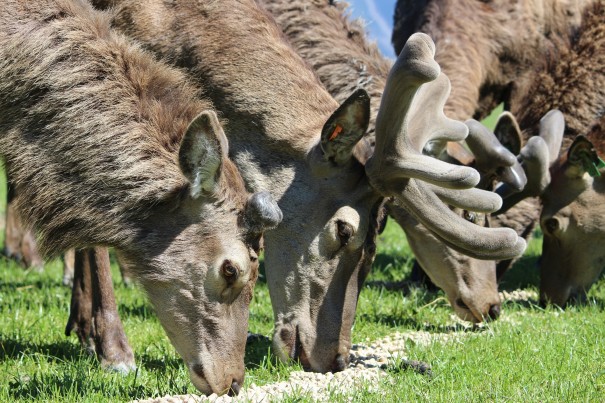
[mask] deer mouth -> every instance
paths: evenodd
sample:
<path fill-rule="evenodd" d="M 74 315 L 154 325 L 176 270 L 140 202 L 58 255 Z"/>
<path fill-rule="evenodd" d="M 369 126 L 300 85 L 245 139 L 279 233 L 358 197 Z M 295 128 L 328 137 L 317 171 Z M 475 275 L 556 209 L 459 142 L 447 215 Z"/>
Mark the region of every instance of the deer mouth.
<path fill-rule="evenodd" d="M 294 347 L 291 354 L 291 358 L 295 361 L 299 361 L 305 372 L 312 372 L 312 367 L 303 346 L 300 335 L 298 326 L 296 326 Z"/>

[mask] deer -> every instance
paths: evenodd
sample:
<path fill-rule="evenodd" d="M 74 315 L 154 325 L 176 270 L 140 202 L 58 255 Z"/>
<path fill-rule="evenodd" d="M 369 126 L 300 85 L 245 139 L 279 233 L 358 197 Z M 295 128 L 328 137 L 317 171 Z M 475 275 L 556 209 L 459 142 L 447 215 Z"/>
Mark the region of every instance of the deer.
<path fill-rule="evenodd" d="M 605 101 L 605 2 L 600 0 L 586 8 L 580 27 L 566 38 L 557 43 L 555 50 L 533 77 L 533 84 L 526 94 L 521 93 L 512 101 L 513 111 L 527 143 L 518 158 L 523 162 L 528 178 L 528 186 L 522 191 L 506 198 L 501 211 L 514 208 L 519 201 L 529 197 L 539 197 L 541 205 L 539 222 L 543 232 L 543 250 L 539 261 L 540 277 L 540 302 L 564 306 L 573 300 L 585 301 L 587 292 L 605 267 L 603 220 L 605 211 L 603 195 L 603 176 L 605 164 L 600 157 L 605 153 L 605 114 L 602 107 Z M 544 115 L 540 127 L 536 123 L 537 117 Z M 504 188 L 502 194 L 508 193 Z"/>
<path fill-rule="evenodd" d="M 5 1 L 0 6 L 0 128 L 0 154 L 15 192 L 14 205 L 19 216 L 35 231 L 41 253 L 46 256 L 75 247 L 82 270 L 74 281 L 84 293 L 92 293 L 93 305 L 81 306 L 73 324 L 94 327 L 80 336 L 94 343 L 113 340 L 108 333 L 121 331 L 121 324 L 102 310 L 110 309 L 115 297 L 103 287 L 112 281 L 106 270 L 96 270 L 107 265 L 105 246 L 114 247 L 127 262 L 131 273 L 144 288 L 168 337 L 184 361 L 194 386 L 204 393 L 236 393 L 243 381 L 248 308 L 258 274 L 258 247 L 263 231 L 278 224 L 282 214 L 268 192 L 249 194 L 235 165 L 228 158 L 229 143 L 211 101 L 200 96 L 200 91 L 181 71 L 162 63 L 110 27 L 110 15 L 94 9 L 87 1 L 75 0 Z M 124 345 L 98 344 L 102 365 L 118 368 L 135 364 Z"/>
<path fill-rule="evenodd" d="M 337 100 L 341 100 L 350 93 L 360 88 L 366 89 L 371 99 L 371 112 L 370 121 L 364 140 L 372 146 L 375 141 L 375 122 L 386 80 L 392 63 L 380 53 L 375 44 L 369 42 L 362 22 L 349 18 L 347 4 L 342 2 L 308 1 L 262 0 L 261 4 L 272 14 L 296 51 L 311 65 L 326 88 Z M 446 245 L 397 204 L 388 203 L 388 211 L 404 230 L 416 258 L 427 271 L 430 278 L 436 285 L 444 290 L 453 308 L 460 318 L 476 322 L 497 318 L 500 312 L 500 302 L 494 262 L 471 258 L 454 250 Z M 511 176 L 509 183 L 519 189 L 524 185 L 522 174 L 514 156 L 520 152 L 521 140 L 518 133 L 502 123 L 495 131 L 501 139 L 507 139 L 510 150 L 505 149 L 491 133 L 481 128 L 477 122 L 468 121 L 468 125 L 472 128 L 467 141 L 475 155 L 463 153 L 464 149 L 459 146 L 453 156 L 459 163 L 474 164 L 482 175 L 482 188 L 490 187 L 496 171 Z M 480 225 L 489 225 L 490 216 L 480 213 L 458 210 L 461 217 Z M 362 162 L 371 154 L 358 156 Z"/>
<path fill-rule="evenodd" d="M 599 92 L 589 81 L 599 80 L 602 73 L 593 63 L 600 55 L 595 51 L 592 60 L 587 54 L 591 46 L 573 38 L 580 32 L 582 36 L 596 42 L 594 49 L 600 49 L 599 33 L 590 30 L 584 19 L 602 6 L 601 0 L 564 1 L 535 1 L 510 4 L 506 2 L 490 2 L 486 4 L 469 1 L 460 2 L 432 1 L 416 3 L 399 0 L 395 13 L 395 27 L 392 38 L 396 51 L 415 30 L 430 33 L 439 44 L 441 38 L 450 51 L 436 55 L 446 73 L 452 76 L 453 94 L 449 108 L 453 117 L 473 114 L 479 118 L 501 101 L 513 114 L 533 103 L 530 114 L 523 112 L 524 139 L 538 132 L 539 120 L 549 109 L 546 105 L 550 102 L 552 109 L 564 105 L 563 111 L 568 122 L 563 147 L 558 149 L 555 141 L 549 145 L 551 169 L 560 164 L 554 164 L 558 150 L 572 150 L 570 144 L 577 135 L 591 133 L 591 141 L 598 146 L 589 155 L 599 154 L 599 116 L 593 108 L 600 103 Z M 585 292 L 600 271 L 599 254 L 587 251 L 588 255 L 573 254 L 573 239 L 579 239 L 582 229 L 574 234 L 579 238 L 567 238 L 568 246 L 564 248 L 559 247 L 561 241 L 544 228 L 547 220 L 543 215 L 554 207 L 546 208 L 545 202 L 554 203 L 557 197 L 542 195 L 542 185 L 536 186 L 505 202 L 507 208 L 501 210 L 495 218 L 498 224 L 515 228 L 525 239 L 530 237 L 536 224 L 540 222 L 544 233 L 544 245 L 541 260 L 541 301 L 564 305 L 572 295 L 584 299 Z M 536 88 L 535 79 L 582 81 L 584 88 L 575 86 L 566 93 L 550 80 L 548 90 L 541 90 L 539 99 L 532 91 Z M 575 59 L 569 55 L 567 61 L 585 63 L 592 68 L 592 79 L 584 72 L 568 71 L 561 54 L 570 55 L 576 53 Z M 562 98 L 564 92 L 566 97 L 572 97 L 583 103 L 592 102 L 592 107 L 585 106 L 580 113 Z M 535 184 L 549 183 L 551 174 L 539 168 L 533 175 Z M 465 64 L 450 56 L 469 51 L 480 56 L 466 59 Z M 497 264 L 498 279 L 502 277 L 511 264 L 511 259 Z M 544 161 L 532 155 L 532 169 L 543 166 L 538 161 Z M 568 262 L 566 269 L 547 270 L 549 266 L 559 267 L 562 261 Z M 559 121 L 555 127 L 565 127 L 562 116 Z M 578 262 L 578 266 L 569 263 L 572 256 Z M 603 23 L 592 16 L 592 21 L 598 25 Z M 551 63 L 550 73 L 543 65 Z M 574 46 L 583 46 L 585 50 L 575 50 Z M 522 196 L 530 193 L 541 198 Z M 547 221 L 555 229 L 555 221 Z M 562 201 L 569 198 L 560 193 Z M 581 211 L 576 203 L 569 203 Z M 464 15 L 468 18 L 456 18 Z"/>
<path fill-rule="evenodd" d="M 458 217 L 442 201 L 476 211 L 491 211 L 502 203 L 497 195 L 471 188 L 480 180 L 475 170 L 446 163 L 421 153 L 422 147 L 433 139 L 463 139 L 469 131 L 466 125 L 443 116 L 442 108 L 449 91 L 449 82 L 434 60 L 434 45 L 426 35 L 413 36 L 391 71 L 376 122 L 376 144 L 371 157 L 363 165 L 356 156 L 364 153 L 367 145 L 363 140 L 370 114 L 370 98 L 364 90 L 353 92 L 339 105 L 323 87 L 313 72 L 287 42 L 273 18 L 253 0 L 185 1 L 175 3 L 113 0 L 114 26 L 162 58 L 182 68 L 206 89 L 206 93 L 225 118 L 232 158 L 240 170 L 249 189 L 266 188 L 277 200 L 285 216 L 281 224 L 265 236 L 266 277 L 274 313 L 273 352 L 284 361 L 299 360 L 304 369 L 319 372 L 340 371 L 347 367 L 357 298 L 376 252 L 376 238 L 382 219 L 382 205 L 386 198 L 395 198 L 417 219 L 446 242 L 475 256 L 489 258 L 519 255 L 526 245 L 512 230 L 479 227 Z"/>
<path fill-rule="evenodd" d="M 425 32 L 443 45 L 436 57 L 446 73 L 452 77 L 452 96 L 446 107 L 446 113 L 454 119 L 483 118 L 501 102 L 506 110 L 512 110 L 514 101 L 530 87 L 536 68 L 540 68 L 541 61 L 554 51 L 557 43 L 566 38 L 580 26 L 584 9 L 597 0 L 535 0 L 522 2 L 466 0 L 462 1 L 432 0 L 417 2 L 406 0 L 398 0 L 395 9 L 392 42 L 397 53 L 408 36 L 415 32 Z M 493 217 L 493 225 L 513 228 L 525 239 L 530 239 L 539 219 L 539 202 L 535 197 L 521 200 L 518 206 Z M 506 259 L 496 263 L 497 279 L 500 280 L 516 259 Z M 444 151 L 456 153 L 455 144 L 440 145 L 434 152 L 438 153 Z"/>

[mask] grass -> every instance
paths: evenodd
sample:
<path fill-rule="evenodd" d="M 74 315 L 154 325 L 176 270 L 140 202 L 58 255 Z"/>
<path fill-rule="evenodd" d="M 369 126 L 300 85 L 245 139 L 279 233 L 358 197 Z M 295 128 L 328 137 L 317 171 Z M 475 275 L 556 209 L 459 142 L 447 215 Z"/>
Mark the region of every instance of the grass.
<path fill-rule="evenodd" d="M 377 384 L 361 384 L 347 395 L 331 394 L 330 399 L 336 401 L 388 402 L 393 401 L 469 402 L 500 401 L 602 401 L 605 394 L 605 292 L 604 279 L 591 289 L 587 303 L 564 311 L 554 308 L 542 309 L 532 303 L 505 303 L 501 319 L 475 330 L 459 325 L 442 293 L 416 289 L 405 294 L 401 291 L 390 291 L 376 285 L 375 281 L 398 281 L 406 278 L 411 271 L 412 257 L 402 230 L 391 220 L 380 238 L 376 261 L 368 282 L 361 293 L 353 337 L 356 343 L 377 339 L 396 332 L 426 331 L 432 334 L 451 333 L 461 336 L 445 343 L 435 342 L 428 346 L 410 342 L 406 345 L 408 358 L 431 363 L 433 376 L 429 377 L 403 370 L 394 362 L 388 369 L 390 376 Z M 126 376 L 102 370 L 96 360 L 81 350 L 75 336 L 65 338 L 64 329 L 68 316 L 70 290 L 61 285 L 61 265 L 58 261 L 49 262 L 42 273 L 24 270 L 10 261 L 0 260 L 0 401 L 121 401 L 197 392 L 190 383 L 182 362 L 169 342 L 142 292 L 115 282 L 120 314 L 137 360 L 138 370 Z M 246 385 L 285 381 L 292 370 L 300 370 L 299 366 L 287 366 L 276 361 L 266 340 L 260 339 L 248 346 L 246 357 Z M 538 279 L 535 263 L 540 252 L 541 236 L 539 231 L 525 255 L 505 277 L 502 287 L 508 290 L 536 290 Z M 250 331 L 271 337 L 273 317 L 266 283 L 261 275 L 251 307 Z M 307 395 L 288 396 L 284 401 L 311 401 Z M 5 200 L 4 180 L 0 180 L 0 200 Z M 114 278 L 119 279 L 117 267 L 113 264 Z"/>
<path fill-rule="evenodd" d="M 600 401 L 605 392 L 605 364 L 600 358 L 605 356 L 605 289 L 602 283 L 590 292 L 589 303 L 562 311 L 555 308 L 542 309 L 532 304 L 506 303 L 501 319 L 477 331 L 469 331 L 459 326 L 442 294 L 418 289 L 407 295 L 375 286 L 367 285 L 361 294 L 354 334 L 354 342 L 378 339 L 391 333 L 421 330 L 434 334 L 453 332 L 462 336 L 446 343 L 435 342 L 428 347 L 409 342 L 407 353 L 410 358 L 431 363 L 434 376 L 430 378 L 392 367 L 390 381 L 383 381 L 377 393 L 374 385 L 362 385 L 349 396 L 359 401 L 524 401 Z M 61 264 L 52 261 L 42 273 L 28 272 L 11 262 L 2 261 L 0 273 L 0 401 L 30 400 L 53 401 L 122 401 L 176 394 L 195 393 L 181 361 L 169 342 L 140 290 L 126 287 L 118 280 L 115 285 L 121 317 L 137 359 L 138 371 L 125 376 L 101 370 L 95 358 L 82 352 L 75 337 L 66 338 L 63 333 L 69 307 L 69 290 L 61 285 Z M 401 280 L 410 273 L 411 257 L 401 230 L 391 221 L 381 239 L 377 261 L 370 280 Z M 248 348 L 246 384 L 263 384 L 287 379 L 289 372 L 301 368 L 285 366 L 273 359 L 268 341 L 258 340 Z M 273 324 L 267 286 L 261 279 L 257 287 L 251 310 L 250 330 L 270 337 Z M 535 269 L 530 265 L 539 249 L 533 246 L 524 260 L 512 270 L 505 288 L 536 289 Z M 307 401 L 304 395 L 291 397 L 293 401 Z M 335 394 L 333 399 L 345 401 L 348 397 Z M 120 276 L 114 266 L 116 280 Z"/>

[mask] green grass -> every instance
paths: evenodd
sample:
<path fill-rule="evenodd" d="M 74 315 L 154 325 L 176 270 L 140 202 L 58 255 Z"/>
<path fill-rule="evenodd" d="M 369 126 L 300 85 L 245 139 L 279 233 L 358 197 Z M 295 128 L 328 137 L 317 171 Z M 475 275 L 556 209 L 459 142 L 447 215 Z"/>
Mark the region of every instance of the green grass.
<path fill-rule="evenodd" d="M 433 376 L 429 377 L 402 370 L 393 362 L 388 370 L 390 377 L 377 384 L 361 384 L 347 395 L 333 394 L 329 399 L 336 401 L 388 402 L 393 401 L 467 402 L 502 401 L 602 401 L 605 394 L 605 291 L 604 280 L 592 288 L 586 305 L 571 307 L 564 311 L 554 308 L 541 309 L 532 303 L 506 303 L 500 320 L 475 329 L 459 325 L 441 292 L 433 293 L 418 288 L 407 293 L 385 290 L 375 281 L 398 281 L 406 278 L 411 271 L 412 257 L 401 229 L 391 220 L 380 238 L 376 261 L 369 279 L 361 294 L 353 336 L 354 342 L 363 343 L 397 332 L 427 331 L 432 334 L 449 333 L 461 336 L 446 343 L 435 342 L 429 346 L 408 342 L 406 354 L 411 359 L 426 361 L 432 366 Z M 82 351 L 75 336 L 65 337 L 64 332 L 70 301 L 70 290 L 61 285 L 61 266 L 59 262 L 50 262 L 42 273 L 27 271 L 9 261 L 0 260 L 0 401 L 120 401 L 197 392 L 190 383 L 182 362 L 169 342 L 140 289 L 126 287 L 118 279 L 115 284 L 120 314 L 137 361 L 138 371 L 126 376 L 102 370 L 97 360 Z M 287 366 L 276 361 L 266 340 L 260 339 L 248 346 L 246 357 L 246 385 L 285 381 L 292 370 L 300 370 L 300 366 Z M 506 289 L 536 290 L 538 279 L 535 263 L 540 252 L 541 236 L 539 232 L 525 255 L 506 276 L 502 285 Z M 271 337 L 273 317 L 266 283 L 261 275 L 251 307 L 250 331 Z M 309 396 L 289 396 L 284 401 L 310 401 Z M 5 200 L 5 182 L 0 179 L 0 200 Z M 113 264 L 114 278 L 119 279 L 117 267 Z"/>
<path fill-rule="evenodd" d="M 353 341 L 362 343 L 396 332 L 423 330 L 434 334 L 454 332 L 462 337 L 444 344 L 436 342 L 428 347 L 408 342 L 407 356 L 430 363 L 433 371 L 432 378 L 390 367 L 391 381 L 382 381 L 380 394 L 363 384 L 351 394 L 356 401 L 518 401 L 600 401 L 605 391 L 605 364 L 601 359 L 605 354 L 605 291 L 602 283 L 592 289 L 588 304 L 561 311 L 555 308 L 542 309 L 532 304 L 506 303 L 500 320 L 474 331 L 459 325 L 442 295 L 417 289 L 406 295 L 399 291 L 389 291 L 374 285 L 367 285 L 361 294 Z M 10 262 L 2 261 L 0 273 L 0 401 L 30 400 L 57 401 L 119 401 L 170 394 L 195 393 L 182 363 L 164 333 L 140 290 L 126 287 L 117 281 L 115 285 L 121 317 L 137 360 L 138 372 L 125 376 L 101 370 L 95 358 L 82 352 L 75 337 L 66 338 L 63 333 L 69 309 L 69 290 L 61 285 L 61 264 L 52 261 L 43 273 L 27 272 Z M 401 280 L 409 274 L 411 261 L 401 230 L 391 221 L 381 239 L 377 262 L 369 280 Z M 269 343 L 260 339 L 248 348 L 246 384 L 263 384 L 287 379 L 289 372 L 301 368 L 284 366 L 271 356 Z M 267 286 L 260 278 L 251 308 L 250 330 L 270 337 L 273 324 Z M 505 288 L 516 289 L 515 281 L 525 289 L 536 289 L 535 269 L 530 265 L 539 249 L 532 245 L 529 256 L 513 269 Z M 292 396 L 292 401 L 307 401 L 304 396 Z M 334 399 L 346 401 L 347 397 L 334 394 Z M 117 268 L 113 266 L 115 278 L 119 278 Z"/>

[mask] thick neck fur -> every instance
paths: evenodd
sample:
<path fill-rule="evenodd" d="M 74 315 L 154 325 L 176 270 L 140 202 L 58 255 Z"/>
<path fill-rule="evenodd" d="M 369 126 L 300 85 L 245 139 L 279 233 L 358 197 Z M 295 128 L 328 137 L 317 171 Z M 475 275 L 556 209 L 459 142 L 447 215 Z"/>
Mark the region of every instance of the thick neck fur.
<path fill-rule="evenodd" d="M 23 214 L 40 232 L 41 244 L 45 251 L 58 251 L 69 247 L 102 244 L 117 246 L 134 235 L 126 222 L 134 216 L 144 218 L 155 205 L 177 198 L 189 186 L 179 169 L 177 155 L 180 142 L 188 124 L 197 114 L 211 106 L 209 102 L 197 101 L 199 90 L 186 84 L 185 76 L 156 62 L 150 56 L 110 30 L 108 16 L 92 9 L 85 1 L 25 1 L 7 0 L 2 3 L 0 15 L 0 121 L 2 157 L 16 190 L 18 204 Z"/>
<path fill-rule="evenodd" d="M 261 0 L 260 2 L 275 18 L 280 27 L 298 53 L 311 65 L 330 94 L 340 103 L 357 89 L 362 88 L 370 94 L 372 111 L 368 131 L 372 145 L 375 128 L 375 120 L 386 81 L 392 62 L 382 55 L 375 44 L 368 41 L 362 21 L 351 20 L 347 12 L 348 3 L 342 2 L 334 3 L 323 0 Z M 357 156 L 363 161 L 362 155 Z"/>
<path fill-rule="evenodd" d="M 570 36 L 558 42 L 550 57 L 532 80 L 533 85 L 529 88 L 527 93 L 519 94 L 518 101 L 513 103 L 513 112 L 518 119 L 527 136 L 537 135 L 539 119 L 551 109 L 559 109 L 564 114 L 566 123 L 565 140 L 561 151 L 565 152 L 575 137 L 580 134 L 587 135 L 600 153 L 605 152 L 603 141 L 603 122 L 605 111 L 605 1 L 599 0 L 596 4 L 587 8 L 581 26 Z"/>
<path fill-rule="evenodd" d="M 464 119 L 474 116 L 478 118 L 483 117 L 502 101 L 509 106 L 511 93 L 517 91 L 517 87 L 530 85 L 531 81 L 527 81 L 536 62 L 540 62 L 553 47 L 553 41 L 568 35 L 569 31 L 580 24 L 581 11 L 585 5 L 589 4 L 594 0 L 532 0 L 524 1 L 498 0 L 491 2 L 483 2 L 476 0 L 429 0 L 421 1 L 399 0 L 396 8 L 393 41 L 397 53 L 401 50 L 408 37 L 415 31 L 421 31 L 430 35 L 436 43 L 437 49 L 436 59 L 452 82 L 452 93 L 446 105 L 446 112 L 451 118 Z M 528 74 L 524 79 L 520 77 L 524 72 Z"/>
<path fill-rule="evenodd" d="M 317 141 L 321 128 L 337 104 L 322 87 L 314 74 L 284 39 L 280 30 L 268 14 L 252 0 L 195 1 L 187 0 L 170 3 L 159 0 L 145 2 L 122 1 L 117 10 L 116 24 L 125 32 L 156 52 L 191 71 L 191 75 L 200 81 L 217 107 L 228 120 L 226 127 L 230 137 L 230 143 L 236 154 L 256 144 L 263 149 L 266 155 L 274 154 L 274 163 L 279 162 L 279 155 L 284 155 L 283 162 L 290 160 L 293 155 L 302 158 Z M 250 127 L 256 127 L 255 132 L 250 133 Z"/>

